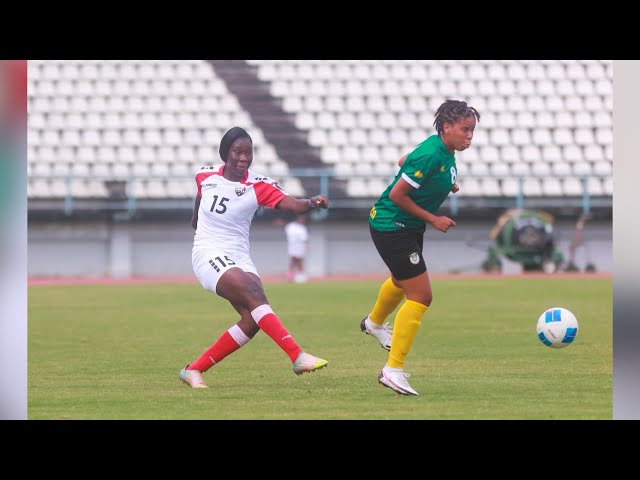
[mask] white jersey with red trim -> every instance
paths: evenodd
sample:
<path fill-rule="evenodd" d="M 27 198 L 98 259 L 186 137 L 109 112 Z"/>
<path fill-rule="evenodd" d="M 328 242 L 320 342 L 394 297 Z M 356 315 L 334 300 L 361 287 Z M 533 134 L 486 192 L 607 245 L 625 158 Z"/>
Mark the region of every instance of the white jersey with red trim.
<path fill-rule="evenodd" d="M 225 250 L 242 252 L 249 256 L 249 232 L 252 220 L 259 206 L 274 208 L 288 194 L 284 192 L 275 180 L 250 170 L 249 169 L 241 181 L 235 182 L 225 179 L 222 174 L 225 164 L 212 166 L 205 166 L 199 169 L 195 177 L 198 194 L 201 198 L 198 214 L 197 227 L 194 238 L 194 248 L 207 247 L 224 247 Z"/>

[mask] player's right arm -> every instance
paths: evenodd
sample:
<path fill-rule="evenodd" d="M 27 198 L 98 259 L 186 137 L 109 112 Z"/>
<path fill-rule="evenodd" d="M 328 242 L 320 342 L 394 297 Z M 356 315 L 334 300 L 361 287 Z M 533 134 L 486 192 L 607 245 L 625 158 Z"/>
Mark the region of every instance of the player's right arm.
<path fill-rule="evenodd" d="M 197 190 L 194 208 L 191 221 L 191 224 L 194 229 L 197 229 L 198 218 L 198 214 L 202 196 L 202 181 L 211 176 L 217 167 L 211 166 L 204 166 L 197 170 L 195 175 L 195 179 Z"/>
<path fill-rule="evenodd" d="M 198 217 L 198 213 L 201 200 L 201 195 L 197 195 L 195 199 L 195 203 L 192 216 L 191 223 L 192 227 L 197 230 Z"/>

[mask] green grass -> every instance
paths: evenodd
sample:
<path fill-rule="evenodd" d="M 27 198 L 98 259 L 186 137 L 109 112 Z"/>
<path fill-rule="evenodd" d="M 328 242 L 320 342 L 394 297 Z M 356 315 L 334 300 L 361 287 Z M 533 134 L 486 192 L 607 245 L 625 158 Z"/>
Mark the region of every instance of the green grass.
<path fill-rule="evenodd" d="M 196 358 L 237 320 L 237 313 L 222 299 L 194 285 L 36 286 L 28 289 L 28 418 L 33 419 L 612 419 L 612 281 L 608 279 L 495 279 L 433 280 L 434 302 L 426 314 L 405 365 L 412 386 L 422 394 L 417 397 L 403 397 L 377 385 L 377 375 L 388 356 L 372 337 L 360 333 L 359 320 L 370 311 L 380 283 L 371 281 L 337 283 L 269 284 L 265 287 L 272 306 L 299 344 L 310 353 L 330 360 L 327 368 L 311 374 L 294 376 L 287 356 L 262 332 L 244 347 L 202 375 L 210 389 L 191 389 L 177 380 L 177 372 Z M 537 338 L 535 329 L 538 316 L 551 306 L 563 306 L 576 314 L 581 328 L 573 345 L 559 350 L 546 347 Z"/>

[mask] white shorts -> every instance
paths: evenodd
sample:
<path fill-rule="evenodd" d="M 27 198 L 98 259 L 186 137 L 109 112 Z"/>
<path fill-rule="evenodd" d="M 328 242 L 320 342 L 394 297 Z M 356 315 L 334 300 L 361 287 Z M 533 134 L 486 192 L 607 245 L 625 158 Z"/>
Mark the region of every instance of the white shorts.
<path fill-rule="evenodd" d="M 289 256 L 299 258 L 304 258 L 306 253 L 306 246 L 304 243 L 300 244 L 296 244 L 292 243 L 288 245 L 288 252 Z"/>
<path fill-rule="evenodd" d="M 192 263 L 194 272 L 203 288 L 217 294 L 216 289 L 217 283 L 225 272 L 232 268 L 239 268 L 246 272 L 253 273 L 258 276 L 257 270 L 248 254 L 232 251 L 227 251 L 223 249 L 201 248 L 194 248 L 192 251 Z"/>

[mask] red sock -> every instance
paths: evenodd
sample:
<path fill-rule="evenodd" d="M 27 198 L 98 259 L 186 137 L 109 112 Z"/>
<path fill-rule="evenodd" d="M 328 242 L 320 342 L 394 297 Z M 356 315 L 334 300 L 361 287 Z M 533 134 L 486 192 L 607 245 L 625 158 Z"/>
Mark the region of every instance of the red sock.
<path fill-rule="evenodd" d="M 222 334 L 218 340 L 195 361 L 188 366 L 187 369 L 194 369 L 204 373 L 213 366 L 248 342 L 250 338 L 246 336 L 236 324 Z"/>
<path fill-rule="evenodd" d="M 263 305 L 252 311 L 252 315 L 257 324 L 289 357 L 293 364 L 299 354 L 302 350 L 295 341 L 283 325 L 279 318 L 273 312 L 269 305 Z"/>

